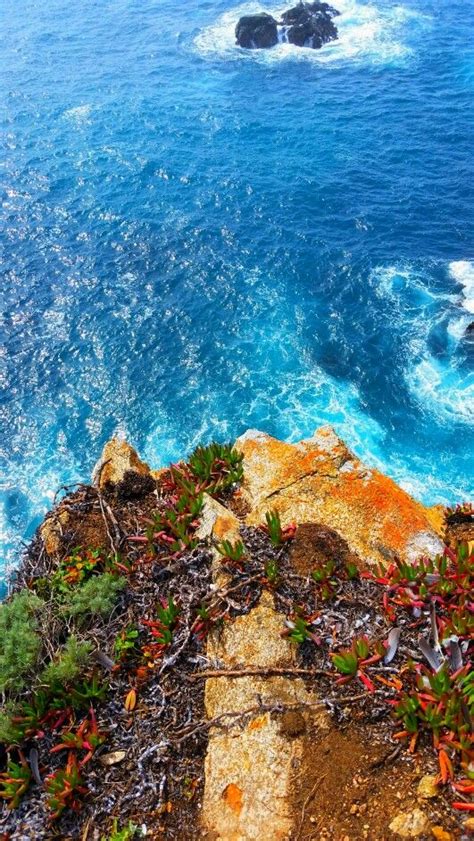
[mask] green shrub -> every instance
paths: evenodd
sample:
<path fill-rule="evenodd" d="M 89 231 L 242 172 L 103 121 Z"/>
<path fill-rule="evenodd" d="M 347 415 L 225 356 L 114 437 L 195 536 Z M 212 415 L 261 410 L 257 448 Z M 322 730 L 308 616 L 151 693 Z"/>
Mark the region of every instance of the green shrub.
<path fill-rule="evenodd" d="M 71 635 L 67 640 L 65 645 L 56 661 L 52 662 L 45 668 L 40 676 L 40 682 L 50 687 L 57 685 L 63 685 L 72 682 L 81 672 L 88 661 L 92 646 L 90 642 L 79 642 L 75 636 Z"/>
<path fill-rule="evenodd" d="M 115 576 L 109 572 L 91 578 L 69 594 L 63 608 L 65 615 L 73 617 L 82 617 L 86 615 L 106 617 L 111 613 L 116 602 L 118 594 L 127 586 L 125 578 Z"/>
<path fill-rule="evenodd" d="M 37 632 L 38 628 L 37 614 L 45 603 L 29 590 L 22 590 L 7 603 L 0 605 L 0 692 L 13 688 L 19 691 L 25 686 L 25 674 L 36 664 L 41 647 L 41 639 Z"/>
<path fill-rule="evenodd" d="M 0 709 L 0 743 L 7 745 L 12 745 L 21 743 L 23 736 L 23 729 L 16 724 L 13 719 L 17 709 L 10 705 L 6 705 L 4 708 Z"/>

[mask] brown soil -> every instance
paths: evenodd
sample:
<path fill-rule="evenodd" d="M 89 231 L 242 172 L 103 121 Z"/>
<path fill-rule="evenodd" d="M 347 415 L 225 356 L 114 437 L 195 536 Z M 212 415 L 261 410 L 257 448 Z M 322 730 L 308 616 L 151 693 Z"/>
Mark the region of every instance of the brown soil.
<path fill-rule="evenodd" d="M 99 511 L 89 510 L 87 513 L 83 512 L 71 512 L 66 526 L 63 532 L 62 547 L 62 551 L 66 552 L 76 547 L 105 547 L 108 543 L 107 533 L 103 519 Z"/>
<path fill-rule="evenodd" d="M 353 563 L 362 568 L 360 560 L 356 554 L 351 551 L 347 543 L 336 531 L 323 525 L 314 523 L 306 523 L 298 526 L 292 546 L 290 556 L 291 562 L 296 572 L 302 575 L 309 575 L 316 566 L 337 559 L 343 564 Z"/>
<path fill-rule="evenodd" d="M 327 733 L 309 732 L 307 736 L 307 749 L 303 767 L 295 774 L 292 796 L 296 829 L 292 841 L 399 841 L 399 837 L 387 828 L 391 820 L 397 814 L 419 808 L 426 814 L 432 825 L 441 825 L 444 829 L 452 832 L 452 839 L 459 838 L 459 827 L 442 795 L 434 800 L 418 802 L 417 797 L 417 786 L 424 773 L 436 773 L 434 766 L 430 769 L 425 758 L 414 757 L 389 740 L 386 728 L 379 725 L 354 724 L 341 728 L 334 727 Z M 418 837 L 423 841 L 433 838 L 430 833 Z"/>

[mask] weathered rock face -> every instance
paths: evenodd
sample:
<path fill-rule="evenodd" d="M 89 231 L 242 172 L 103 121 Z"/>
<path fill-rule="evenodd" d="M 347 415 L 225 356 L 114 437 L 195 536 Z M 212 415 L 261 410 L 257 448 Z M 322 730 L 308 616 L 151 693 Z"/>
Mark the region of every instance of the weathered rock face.
<path fill-rule="evenodd" d="M 310 714 L 312 728 L 324 730 L 328 727 L 328 717 L 322 705 L 311 708 L 318 698 L 304 686 L 303 680 L 279 676 L 266 677 L 250 674 L 238 678 L 211 677 L 206 681 L 205 696 L 206 713 L 209 719 L 230 715 L 228 728 L 211 728 L 205 764 L 205 781 L 202 814 L 202 827 L 206 838 L 224 841 L 276 841 L 288 838 L 294 824 L 291 796 L 292 780 L 302 765 L 308 750 Z M 263 593 L 258 605 L 247 614 L 238 617 L 220 633 L 209 635 L 206 654 L 211 666 L 228 669 L 269 669 L 293 666 L 296 651 L 289 641 L 281 636 L 284 617 L 276 611 L 272 594 Z M 199 535 L 200 539 L 235 541 L 239 536 L 239 521 L 225 508 L 210 497 L 206 497 Z M 213 578 L 217 586 L 225 586 L 227 576 L 220 571 L 221 557 L 214 548 Z M 281 717 L 274 717 L 264 705 L 291 704 L 298 709 Z"/>
<path fill-rule="evenodd" d="M 325 2 L 301 3 L 283 13 L 280 21 L 276 21 L 271 15 L 264 13 L 242 17 L 239 21 L 236 28 L 236 41 L 239 46 L 250 49 L 273 47 L 279 40 L 303 47 L 318 49 L 324 44 L 336 39 L 339 35 L 332 19 L 340 13 Z"/>
<path fill-rule="evenodd" d="M 303 523 L 315 522 L 335 530 L 351 550 L 365 563 L 385 562 L 397 556 L 407 559 L 413 559 L 424 553 L 432 555 L 443 549 L 439 535 L 441 531 L 441 518 L 438 512 L 426 508 L 414 500 L 390 479 L 374 469 L 366 467 L 355 457 L 328 426 L 316 431 L 313 437 L 295 444 L 284 443 L 258 431 L 248 431 L 236 441 L 236 447 L 244 453 L 244 482 L 242 492 L 250 511 L 247 519 L 248 525 L 258 525 L 264 521 L 266 511 L 274 508 L 279 511 L 284 525 L 292 521 Z"/>
<path fill-rule="evenodd" d="M 93 482 L 102 490 L 110 485 L 118 485 L 121 481 L 125 485 L 130 483 L 131 477 L 125 474 L 133 473 L 148 477 L 150 476 L 150 470 L 147 464 L 142 461 L 133 447 L 125 441 L 115 437 L 105 444 L 102 454 L 93 471 Z M 139 484 L 135 482 L 137 489 Z"/>
<path fill-rule="evenodd" d="M 291 800 L 291 784 L 307 750 L 308 710 L 317 700 L 316 695 L 307 690 L 302 680 L 278 676 L 264 678 L 250 675 L 237 678 L 209 678 L 206 682 L 205 696 L 206 712 L 209 718 L 253 711 L 224 730 L 217 728 L 210 731 L 205 767 L 205 784 L 202 814 L 203 826 L 210 837 L 224 841 L 275 841 L 287 839 L 294 824 Z M 246 668 L 268 669 L 292 665 L 295 654 L 294 648 L 280 634 L 284 617 L 275 610 L 272 595 L 264 592 L 258 606 L 245 615 L 239 617 L 218 637 L 211 637 L 208 642 L 207 657 L 225 669 Z M 300 705 L 304 711 L 290 714 L 283 720 L 264 708 L 268 704 L 277 706 L 281 704 Z M 311 727 L 325 730 L 328 726 L 328 718 L 322 706 L 311 709 Z"/>
<path fill-rule="evenodd" d="M 271 15 L 264 13 L 254 15 L 244 16 L 239 20 L 236 29 L 236 39 L 239 46 L 250 49 L 263 48 L 268 48 L 273 46 L 278 43 L 277 21 Z"/>

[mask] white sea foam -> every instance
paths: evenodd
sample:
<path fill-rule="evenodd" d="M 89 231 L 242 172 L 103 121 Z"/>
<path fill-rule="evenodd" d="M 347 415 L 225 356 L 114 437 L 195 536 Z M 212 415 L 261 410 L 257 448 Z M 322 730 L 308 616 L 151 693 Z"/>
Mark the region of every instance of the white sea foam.
<path fill-rule="evenodd" d="M 199 33 L 194 43 L 201 55 L 212 58 L 219 56 L 227 60 L 244 59 L 271 63 L 282 59 L 308 60 L 324 64 L 352 60 L 374 63 L 388 63 L 406 58 L 413 51 L 406 42 L 406 34 L 414 20 L 423 25 L 429 19 L 401 5 L 385 5 L 377 6 L 349 0 L 335 0 L 334 5 L 342 13 L 335 20 L 339 35 L 338 40 L 324 45 L 322 49 L 317 50 L 281 43 L 270 49 L 258 50 L 243 50 L 235 44 L 235 27 L 241 16 L 262 11 L 268 12 L 278 19 L 281 14 L 291 3 L 276 8 L 267 2 L 248 2 L 225 13 L 213 24 Z"/>
<path fill-rule="evenodd" d="M 453 420 L 462 421 L 470 425 L 474 424 L 474 373 L 467 374 L 454 363 L 447 365 L 427 354 L 422 360 L 411 369 L 408 376 L 408 381 L 412 391 L 417 398 L 429 406 L 437 415 Z"/>
<path fill-rule="evenodd" d="M 464 296 L 460 303 L 460 296 L 437 288 L 429 272 L 422 268 L 418 270 L 409 265 L 378 267 L 370 274 L 376 295 L 391 303 L 391 317 L 404 332 L 407 346 L 410 350 L 410 362 L 405 371 L 405 378 L 411 393 L 423 409 L 444 420 L 455 420 L 470 424 L 474 423 L 474 375 L 468 372 L 461 357 L 457 353 L 459 341 L 463 338 L 470 317 L 458 306 L 461 302 L 468 311 L 474 292 L 474 264 L 468 261 L 460 261 L 449 265 L 450 275 L 464 287 Z M 446 352 L 438 359 L 430 352 L 429 342 L 432 331 L 441 329 L 446 331 Z"/>
<path fill-rule="evenodd" d="M 452 261 L 449 266 L 450 273 L 453 279 L 463 287 L 463 297 L 461 304 L 466 311 L 474 314 L 474 261 L 468 260 Z"/>
<path fill-rule="evenodd" d="M 75 122 L 79 124 L 84 123 L 88 123 L 92 110 L 92 105 L 88 104 L 83 105 L 74 107 L 69 109 L 65 111 L 63 115 L 65 118 Z"/>

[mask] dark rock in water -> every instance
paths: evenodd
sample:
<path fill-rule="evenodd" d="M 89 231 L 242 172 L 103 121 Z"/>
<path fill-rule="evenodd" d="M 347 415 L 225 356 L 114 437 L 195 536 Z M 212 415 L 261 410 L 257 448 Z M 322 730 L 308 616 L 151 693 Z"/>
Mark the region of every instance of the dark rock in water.
<path fill-rule="evenodd" d="M 240 19 L 236 27 L 236 39 L 239 46 L 250 49 L 271 47 L 278 43 L 277 21 L 270 15 L 265 13 L 258 14 L 245 16 Z"/>
<path fill-rule="evenodd" d="M 473 342 L 474 344 L 474 322 L 473 320 L 466 328 L 465 333 L 465 337 L 469 342 Z"/>
<path fill-rule="evenodd" d="M 340 14 L 337 9 L 324 2 L 318 2 L 308 3 L 300 2 L 298 5 L 283 13 L 281 17 L 282 23 L 286 25 L 304 23 L 307 19 L 309 15 L 316 15 L 334 17 Z"/>
<path fill-rule="evenodd" d="M 296 45 L 317 49 L 321 48 L 324 44 L 337 39 L 338 35 L 337 28 L 331 19 L 340 13 L 326 3 L 302 3 L 282 14 L 283 36 L 285 40 Z"/>
<path fill-rule="evenodd" d="M 282 14 L 281 21 L 277 22 L 271 15 L 264 13 L 241 17 L 236 28 L 236 36 L 237 42 L 241 47 L 253 49 L 258 48 L 267 48 L 275 45 L 280 40 L 299 46 L 318 49 L 330 41 L 337 39 L 338 35 L 337 29 L 331 18 L 340 14 L 335 8 L 324 2 L 300 3 Z"/>

